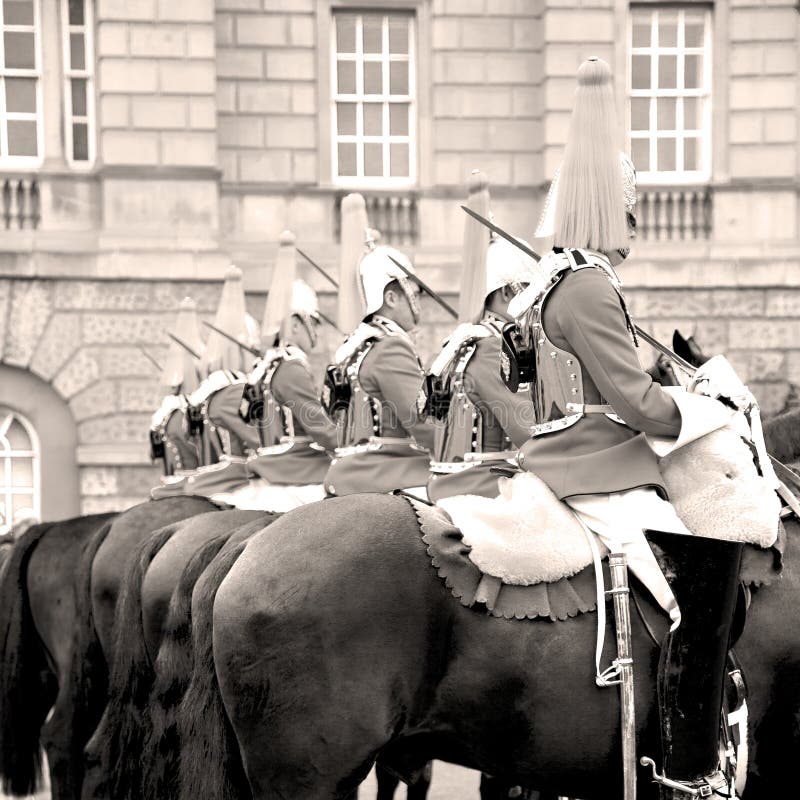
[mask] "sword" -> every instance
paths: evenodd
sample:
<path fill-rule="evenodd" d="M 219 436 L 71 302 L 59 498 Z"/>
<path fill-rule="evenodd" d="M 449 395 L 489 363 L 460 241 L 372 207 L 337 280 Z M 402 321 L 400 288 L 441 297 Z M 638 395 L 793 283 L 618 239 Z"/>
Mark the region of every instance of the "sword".
<path fill-rule="evenodd" d="M 390 255 L 387 254 L 389 258 L 408 278 L 416 283 L 421 290 L 425 292 L 446 311 L 455 319 L 458 319 L 458 314 L 452 306 L 433 290 L 416 275 L 405 267 Z"/>
<path fill-rule="evenodd" d="M 154 367 L 158 372 L 162 372 L 162 367 L 158 362 L 144 347 L 140 346 L 139 348 L 141 352 Z"/>
<path fill-rule="evenodd" d="M 637 335 L 652 347 L 667 357 L 690 375 L 694 375 L 696 367 L 653 337 L 634 323 L 634 329 Z M 466 213 L 538 262 L 541 258 L 538 253 L 492 222 L 463 205 L 461 207 Z"/>
<path fill-rule="evenodd" d="M 190 346 L 185 342 L 173 333 L 167 332 L 167 335 L 174 341 L 178 344 L 197 360 L 201 360 L 201 356 Z"/>
<path fill-rule="evenodd" d="M 329 325 L 340 334 L 345 335 L 344 333 L 332 319 L 320 311 L 316 311 L 321 320 Z"/>
<path fill-rule="evenodd" d="M 239 347 L 257 357 L 261 357 L 262 353 L 257 349 L 252 347 L 240 341 L 232 335 L 227 333 L 208 321 L 203 320 L 203 324 L 215 332 L 232 342 L 238 345 Z"/>
<path fill-rule="evenodd" d="M 309 256 L 299 248 L 295 248 L 297 253 L 302 257 L 318 272 L 335 288 L 338 289 L 340 284 L 323 268 L 319 265 Z"/>

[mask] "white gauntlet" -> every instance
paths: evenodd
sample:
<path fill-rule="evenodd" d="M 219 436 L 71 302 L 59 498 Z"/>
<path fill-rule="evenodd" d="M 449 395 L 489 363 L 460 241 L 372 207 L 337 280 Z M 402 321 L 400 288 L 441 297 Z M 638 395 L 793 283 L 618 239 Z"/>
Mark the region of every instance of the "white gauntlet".
<path fill-rule="evenodd" d="M 718 399 L 724 399 L 730 401 L 737 409 L 742 410 L 749 408 L 756 402 L 749 389 L 741 380 L 728 360 L 722 354 L 713 357 L 697 369 L 688 387 L 688 391 Z"/>

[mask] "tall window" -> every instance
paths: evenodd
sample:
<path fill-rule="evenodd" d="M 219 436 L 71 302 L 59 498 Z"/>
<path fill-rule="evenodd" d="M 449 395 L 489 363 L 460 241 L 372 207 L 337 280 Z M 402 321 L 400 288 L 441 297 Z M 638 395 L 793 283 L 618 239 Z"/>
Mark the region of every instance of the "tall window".
<path fill-rule="evenodd" d="M 711 107 L 710 94 L 711 80 L 710 9 L 696 6 L 634 7 L 631 14 L 630 119 L 631 154 L 640 180 L 658 182 L 688 182 L 708 180 L 711 170 Z"/>
<path fill-rule="evenodd" d="M 39 451 L 38 440 L 34 430 L 28 421 L 8 407 L 0 406 L 0 532 L 7 532 L 14 524 L 25 516 L 32 515 L 40 519 L 41 513 L 41 504 L 39 480 Z"/>
<path fill-rule="evenodd" d="M 41 70 L 39 6 L 35 0 L 1 0 L 0 5 L 0 120 L 0 164 L 19 166 L 30 166 L 38 163 L 42 151 L 41 142 L 42 135 L 40 74 Z"/>
<path fill-rule="evenodd" d="M 92 74 L 93 63 L 91 5 L 91 0 L 61 0 L 62 10 L 63 52 L 65 84 L 65 136 L 67 161 L 76 164 L 90 164 L 94 159 L 94 94 Z"/>
<path fill-rule="evenodd" d="M 412 184 L 416 178 L 415 149 L 415 96 L 414 17 L 412 13 L 369 13 L 335 12 L 332 81 L 333 113 L 333 176 L 336 183 L 366 186 L 400 186 Z"/>

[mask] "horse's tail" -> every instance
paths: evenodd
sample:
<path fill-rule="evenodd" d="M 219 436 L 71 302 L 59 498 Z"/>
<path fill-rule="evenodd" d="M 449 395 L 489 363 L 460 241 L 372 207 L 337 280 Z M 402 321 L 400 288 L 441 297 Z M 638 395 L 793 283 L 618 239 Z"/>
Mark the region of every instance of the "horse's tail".
<path fill-rule="evenodd" d="M 191 606 L 193 590 L 198 579 L 231 536 L 229 532 L 208 541 L 195 552 L 185 567 L 171 598 L 164 631 L 155 666 L 155 679 L 149 702 L 152 730 L 146 746 L 143 762 L 146 766 L 143 798 L 155 800 L 177 796 L 179 781 L 180 740 L 177 721 L 178 709 L 189 685 L 193 666 Z"/>
<path fill-rule="evenodd" d="M 142 586 L 145 574 L 153 559 L 181 525 L 182 521 L 163 527 L 147 538 L 138 546 L 126 568 L 115 613 L 113 640 L 113 665 L 110 678 L 108 700 L 103 718 L 93 738 L 98 744 L 98 752 L 102 773 L 108 781 L 108 795 L 116 800 L 140 800 L 143 775 L 139 758 L 150 731 L 147 705 L 154 678 L 154 672 L 147 650 L 142 618 Z"/>
<path fill-rule="evenodd" d="M 33 794 L 38 788 L 42 774 L 40 734 L 43 724 L 56 696 L 57 686 L 34 626 L 29 604 L 27 585 L 27 569 L 33 549 L 51 527 L 52 522 L 31 526 L 14 545 L 4 567 L 4 576 L 0 590 L 0 768 L 4 791 L 16 795 Z"/>
<path fill-rule="evenodd" d="M 241 759 L 235 735 L 225 710 L 219 688 L 213 656 L 213 605 L 218 588 L 246 546 L 245 542 L 223 554 L 211 565 L 196 588 L 193 604 L 192 633 L 194 656 L 194 668 L 190 684 L 179 710 L 178 727 L 182 748 L 180 764 L 180 800 L 195 800 L 200 797 L 222 800 L 242 800 L 253 797 Z"/>

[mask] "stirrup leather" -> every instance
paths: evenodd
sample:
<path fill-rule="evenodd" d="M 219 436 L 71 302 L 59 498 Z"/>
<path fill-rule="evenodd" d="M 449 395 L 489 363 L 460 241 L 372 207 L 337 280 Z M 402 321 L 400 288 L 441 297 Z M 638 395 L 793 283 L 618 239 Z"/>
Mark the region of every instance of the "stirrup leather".
<path fill-rule="evenodd" d="M 721 790 L 726 790 L 729 784 L 725 775 L 720 769 L 696 781 L 686 782 L 673 780 L 657 772 L 656 765 L 653 759 L 643 755 L 640 759 L 640 765 L 652 768 L 652 781 L 675 791 L 684 793 L 691 797 L 709 797 Z"/>

